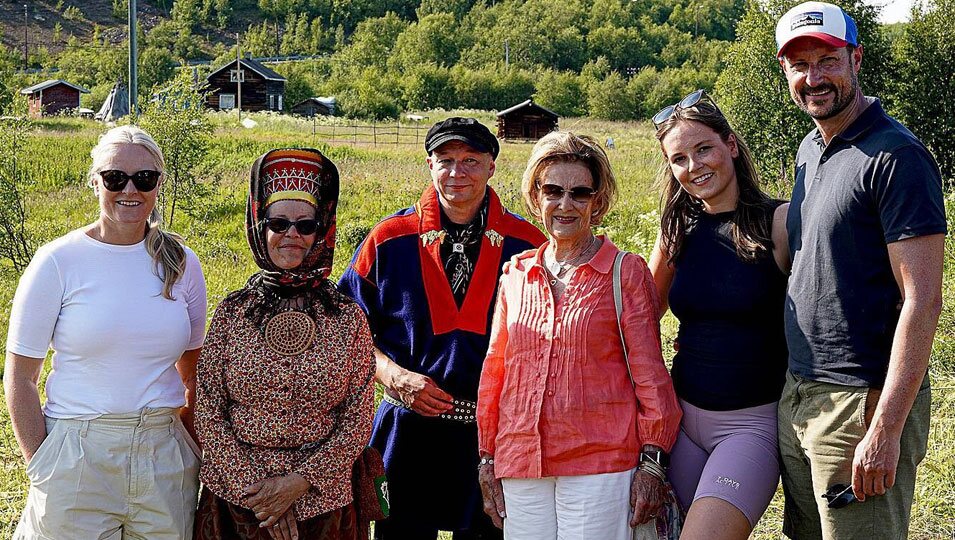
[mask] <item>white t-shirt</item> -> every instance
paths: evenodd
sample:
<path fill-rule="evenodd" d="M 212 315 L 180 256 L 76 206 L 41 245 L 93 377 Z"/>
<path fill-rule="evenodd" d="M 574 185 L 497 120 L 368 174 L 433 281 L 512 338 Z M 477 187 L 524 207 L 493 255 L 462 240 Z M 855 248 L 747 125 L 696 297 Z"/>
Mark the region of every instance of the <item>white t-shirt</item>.
<path fill-rule="evenodd" d="M 174 364 L 184 351 L 198 348 L 203 344 L 207 304 L 204 278 L 197 256 L 186 247 L 186 270 L 172 290 L 173 301 L 162 297 L 163 282 L 157 276 L 154 262 L 147 252 L 144 241 L 133 245 L 105 244 L 90 237 L 82 230 L 76 230 L 41 247 L 20 279 L 11 311 L 6 351 L 29 357 L 42 358 L 53 348 L 52 369 L 46 383 L 47 400 L 43 413 L 54 418 L 92 419 L 104 414 L 128 413 L 147 408 L 184 406 L 184 387 Z"/>

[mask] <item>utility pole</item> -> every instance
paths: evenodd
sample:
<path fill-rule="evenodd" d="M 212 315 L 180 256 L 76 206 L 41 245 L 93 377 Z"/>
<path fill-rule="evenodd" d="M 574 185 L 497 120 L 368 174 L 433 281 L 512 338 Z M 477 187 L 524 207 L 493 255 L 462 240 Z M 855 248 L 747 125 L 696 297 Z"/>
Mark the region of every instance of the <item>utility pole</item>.
<path fill-rule="evenodd" d="M 698 37 L 699 15 L 699 7 L 698 5 L 694 5 L 694 15 L 695 21 L 694 34 L 694 38 Z"/>
<path fill-rule="evenodd" d="M 505 38 L 505 68 L 509 67 L 509 40 Z"/>
<path fill-rule="evenodd" d="M 138 93 L 137 66 L 137 13 L 136 0 L 128 0 L 128 7 L 129 56 L 128 61 L 129 84 L 128 87 L 129 111 L 135 120 L 138 116 L 138 107 L 137 103 Z"/>
<path fill-rule="evenodd" d="M 24 34 L 23 39 L 23 56 L 24 70 L 28 69 L 29 66 L 28 61 L 28 5 L 24 3 L 24 23 L 23 30 Z"/>
<path fill-rule="evenodd" d="M 237 56 L 236 72 L 237 94 L 237 103 L 238 119 L 241 124 L 241 85 L 244 75 L 241 64 L 240 42 L 239 39 L 240 35 L 237 31 L 236 36 L 236 46 Z"/>

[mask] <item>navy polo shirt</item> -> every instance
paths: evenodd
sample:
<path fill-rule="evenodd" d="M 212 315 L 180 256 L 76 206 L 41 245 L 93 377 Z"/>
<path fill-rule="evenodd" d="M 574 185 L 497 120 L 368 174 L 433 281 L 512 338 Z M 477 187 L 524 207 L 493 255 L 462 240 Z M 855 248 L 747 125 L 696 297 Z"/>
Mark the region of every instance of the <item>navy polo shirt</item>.
<path fill-rule="evenodd" d="M 932 155 L 910 131 L 885 113 L 878 100 L 874 100 L 851 125 L 825 145 L 818 129 L 809 133 L 800 144 L 796 160 L 796 181 L 787 219 L 788 238 L 793 265 L 787 291 L 785 325 L 791 372 L 807 379 L 846 385 L 883 387 L 893 339 L 901 308 L 901 294 L 890 265 L 887 247 L 889 243 L 923 235 L 942 234 L 947 232 L 940 171 Z"/>

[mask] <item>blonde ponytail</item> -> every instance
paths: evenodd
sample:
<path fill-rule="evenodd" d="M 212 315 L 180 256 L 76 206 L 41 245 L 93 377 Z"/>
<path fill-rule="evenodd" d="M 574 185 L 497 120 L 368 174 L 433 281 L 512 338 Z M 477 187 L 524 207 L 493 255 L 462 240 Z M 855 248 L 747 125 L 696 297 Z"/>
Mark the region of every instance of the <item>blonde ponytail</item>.
<path fill-rule="evenodd" d="M 157 274 L 163 281 L 163 297 L 173 300 L 171 291 L 175 284 L 185 272 L 185 252 L 182 239 L 179 235 L 161 228 L 161 214 L 155 207 L 150 215 L 147 223 L 148 227 L 145 239 L 145 246 L 149 255 L 153 258 Z"/>

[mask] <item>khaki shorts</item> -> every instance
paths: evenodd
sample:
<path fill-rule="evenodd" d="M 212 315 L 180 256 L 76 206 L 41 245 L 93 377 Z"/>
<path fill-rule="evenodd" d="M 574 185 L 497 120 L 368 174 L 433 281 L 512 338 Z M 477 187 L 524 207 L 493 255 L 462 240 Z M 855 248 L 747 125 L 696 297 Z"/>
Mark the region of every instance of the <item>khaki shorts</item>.
<path fill-rule="evenodd" d="M 918 393 L 903 429 L 900 441 L 900 457 L 894 486 L 886 491 L 885 495 L 868 497 L 864 502 L 853 502 L 840 509 L 829 509 L 822 495 L 834 484 L 851 484 L 852 476 L 851 467 L 855 449 L 865 434 L 878 400 L 878 390 L 812 381 L 788 373 L 778 412 L 779 440 L 785 501 L 784 532 L 790 538 L 801 540 L 831 539 L 890 540 L 907 538 L 917 467 L 926 454 L 929 430 L 931 391 L 927 374 Z"/>
<path fill-rule="evenodd" d="M 90 421 L 46 418 L 47 436 L 26 468 L 30 483 L 26 506 L 13 538 L 18 539 L 191 539 L 198 486 L 199 451 L 179 420 L 176 409 L 162 408 L 124 415 L 105 415 Z"/>

